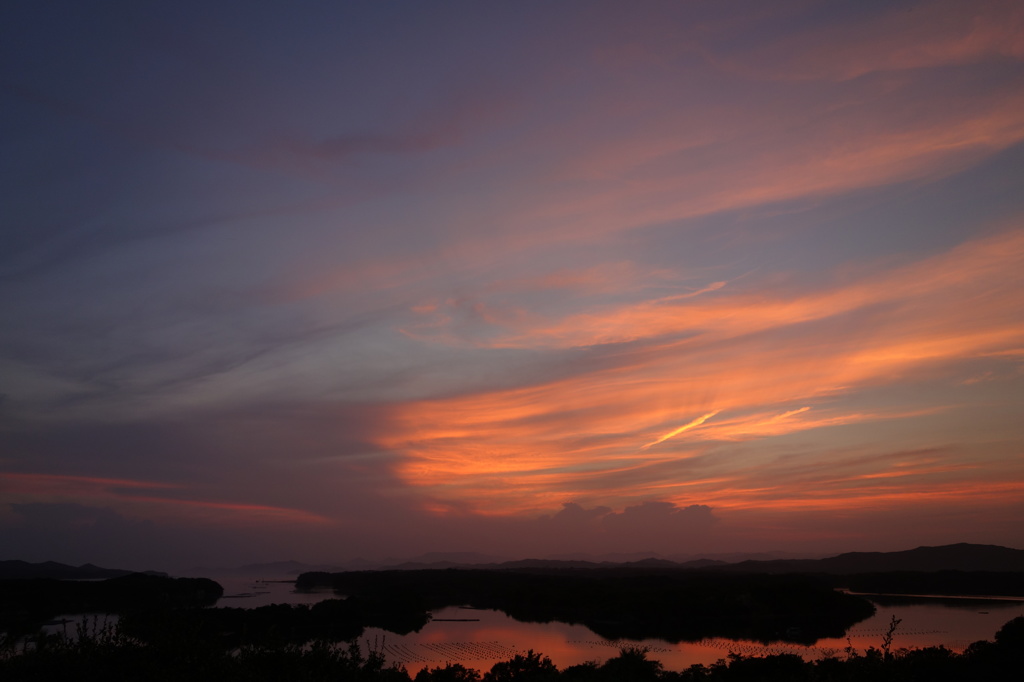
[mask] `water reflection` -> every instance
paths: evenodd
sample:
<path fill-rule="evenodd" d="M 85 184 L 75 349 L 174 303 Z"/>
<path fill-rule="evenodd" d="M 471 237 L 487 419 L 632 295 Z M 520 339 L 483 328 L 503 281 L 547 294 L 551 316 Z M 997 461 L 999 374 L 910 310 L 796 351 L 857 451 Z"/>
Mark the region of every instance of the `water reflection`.
<path fill-rule="evenodd" d="M 649 657 L 661 661 L 667 669 L 680 670 L 696 663 L 710 664 L 733 653 L 748 655 L 794 653 L 806 659 L 845 655 L 844 650 L 851 645 L 860 653 L 872 646 L 878 648 L 893 616 L 902 620 L 895 634 L 893 648 L 918 648 L 941 645 L 958 652 L 974 641 L 993 638 L 996 631 L 1010 619 L 1024 614 L 1024 602 L 968 601 L 939 600 L 911 602 L 907 600 L 876 598 L 877 614 L 851 628 L 846 637 L 820 640 L 811 647 L 782 642 L 766 645 L 759 642 L 710 638 L 698 642 L 673 644 L 662 640 L 612 641 L 601 638 L 585 626 L 562 623 L 525 623 L 514 620 L 502 612 L 452 607 L 433 612 L 434 620 L 417 633 L 402 636 L 376 628 L 368 628 L 361 639 L 363 649 L 381 651 L 389 662 L 404 664 L 412 675 L 422 668 L 458 662 L 485 671 L 495 663 L 532 650 L 550 657 L 560 668 L 590 661 L 602 662 L 617 655 L 622 646 L 639 644 L 650 649 Z M 330 589 L 311 592 L 296 592 L 290 576 L 260 577 L 216 576 L 226 593 L 216 606 L 251 608 L 275 603 L 310 604 L 336 596 Z"/>
<path fill-rule="evenodd" d="M 232 575 L 207 576 L 219 583 L 224 589 L 224 595 L 216 602 L 215 607 L 238 608 L 255 608 L 272 604 L 314 604 L 327 599 L 338 598 L 331 588 L 320 588 L 302 591 L 295 591 L 295 576 L 256 577 Z"/>
<path fill-rule="evenodd" d="M 617 655 L 620 647 L 639 644 L 650 649 L 649 657 L 661 661 L 668 670 L 680 670 L 697 663 L 708 665 L 733 653 L 756 656 L 783 653 L 794 653 L 808 660 L 831 656 L 845 656 L 844 649 L 851 645 L 860 653 L 870 647 L 879 648 L 893 615 L 902 620 L 896 632 L 893 649 L 943 645 L 958 652 L 974 641 L 992 638 L 997 630 L 1010 619 L 1024 614 L 1024 603 L 989 602 L 980 610 L 976 604 L 955 608 L 945 604 L 914 604 L 878 605 L 878 613 L 849 630 L 848 637 L 820 640 L 812 646 L 783 643 L 763 644 L 759 642 L 710 638 L 697 642 L 673 644 L 662 640 L 650 639 L 639 642 L 605 640 L 584 626 L 561 623 L 525 623 L 514 620 L 501 612 L 451 607 L 434 612 L 434 620 L 419 632 L 401 636 L 375 628 L 367 629 L 362 639 L 363 649 L 382 652 L 389 662 L 403 664 L 413 675 L 422 668 L 457 662 L 482 670 L 488 670 L 494 663 L 531 650 L 548 655 L 559 668 L 591 661 L 602 662 Z"/>

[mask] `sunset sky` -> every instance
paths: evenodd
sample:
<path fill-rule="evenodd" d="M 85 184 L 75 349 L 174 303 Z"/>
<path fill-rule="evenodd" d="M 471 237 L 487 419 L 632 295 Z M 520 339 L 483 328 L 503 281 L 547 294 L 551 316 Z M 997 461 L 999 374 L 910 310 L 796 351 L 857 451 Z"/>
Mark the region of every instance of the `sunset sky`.
<path fill-rule="evenodd" d="M 3 2 L 0 22 L 0 558 L 156 568 L 294 559 L 309 562 L 410 556 L 429 551 L 476 551 L 509 558 L 644 553 L 675 557 L 774 550 L 819 554 L 975 541 L 1024 548 L 1024 2 L 667 2 L 43 2 Z"/>

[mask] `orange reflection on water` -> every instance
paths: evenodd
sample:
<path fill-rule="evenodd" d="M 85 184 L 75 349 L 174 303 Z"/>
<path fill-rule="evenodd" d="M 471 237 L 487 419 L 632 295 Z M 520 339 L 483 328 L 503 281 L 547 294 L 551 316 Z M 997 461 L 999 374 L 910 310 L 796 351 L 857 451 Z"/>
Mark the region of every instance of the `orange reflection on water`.
<path fill-rule="evenodd" d="M 851 644 L 859 655 L 870 647 L 879 648 L 892 616 L 901 619 L 893 640 L 893 649 L 943 645 L 955 651 L 961 651 L 974 641 L 993 638 L 996 631 L 1009 620 L 1024 613 L 1024 603 L 991 601 L 980 605 L 975 603 L 952 606 L 945 604 L 907 604 L 895 606 L 878 606 L 875 615 L 853 626 L 844 637 L 819 640 L 810 646 L 781 641 L 770 643 L 719 638 L 709 638 L 694 642 L 673 643 L 656 639 L 637 641 L 604 639 L 585 626 L 558 622 L 542 623 L 519 622 L 498 611 L 449 607 L 436 612 L 434 620 L 417 633 L 398 635 L 375 628 L 365 630 L 361 643 L 364 649 L 381 651 L 389 662 L 401 664 L 414 676 L 423 667 L 442 667 L 447 663 L 460 663 L 485 673 L 495 663 L 532 651 L 549 657 L 559 669 L 591 661 L 601 663 L 617 655 L 621 647 L 638 645 L 649 649 L 648 658 L 660 661 L 666 670 L 680 671 L 694 664 L 710 665 L 734 652 L 751 657 L 790 652 L 810 661 L 829 656 L 844 656 L 844 649 Z M 448 621 L 442 619 L 480 619 L 473 621 Z"/>

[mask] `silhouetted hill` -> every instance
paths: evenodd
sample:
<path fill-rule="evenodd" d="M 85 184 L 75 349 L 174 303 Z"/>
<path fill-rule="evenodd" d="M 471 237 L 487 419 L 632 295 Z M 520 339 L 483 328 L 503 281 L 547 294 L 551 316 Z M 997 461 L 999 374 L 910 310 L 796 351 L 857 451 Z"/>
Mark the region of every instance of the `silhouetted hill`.
<path fill-rule="evenodd" d="M 619 567 L 682 569 L 702 569 L 717 568 L 730 571 L 774 573 L 826 573 L 840 575 L 859 573 L 877 573 L 897 571 L 938 571 L 943 570 L 1005 572 L 1024 572 L 1024 551 L 999 546 L 962 543 L 936 547 L 921 547 L 911 550 L 892 552 L 852 552 L 822 559 L 788 558 L 775 558 L 732 560 L 741 557 L 759 556 L 770 557 L 780 553 L 717 555 L 713 558 L 700 558 L 682 561 L 683 554 L 674 559 L 638 554 L 603 555 L 574 558 L 530 558 L 515 560 L 503 560 L 494 556 L 470 552 L 428 553 L 405 560 L 394 559 L 374 560 L 356 559 L 332 565 L 316 565 L 293 561 L 252 564 L 230 568 L 193 568 L 181 573 L 190 576 L 227 575 L 273 577 L 296 576 L 303 573 L 318 572 L 327 573 L 370 570 L 497 569 L 601 569 Z"/>
<path fill-rule="evenodd" d="M 909 550 L 893 552 L 852 552 L 817 560 L 746 561 L 726 566 L 725 570 L 764 573 L 825 573 L 838 574 L 877 573 L 899 571 L 964 571 L 1017 572 L 1024 571 L 1024 551 L 1000 546 L 960 543 L 959 544 L 931 547 L 924 546 Z"/>
<path fill-rule="evenodd" d="M 659 558 L 648 558 L 626 561 L 602 561 L 578 559 L 525 559 L 499 562 L 481 563 L 476 555 L 469 561 L 460 561 L 457 555 L 435 561 L 412 560 L 394 565 L 365 567 L 370 570 L 477 569 L 599 569 L 617 567 L 697 569 L 717 568 L 729 571 L 763 573 L 823 573 L 834 574 L 877 573 L 900 571 L 956 571 L 1017 572 L 1024 571 L 1024 551 L 1000 546 L 961 543 L 935 547 L 919 547 L 915 549 L 895 552 L 852 552 L 821 559 L 792 559 L 748 560 L 732 563 L 720 560 L 702 559 L 680 562 Z M 423 555 L 422 559 L 437 558 L 431 555 Z"/>
<path fill-rule="evenodd" d="M 14 637 L 37 631 L 43 623 L 59 614 L 94 613 L 119 613 L 140 609 L 162 612 L 173 608 L 204 607 L 213 605 L 224 593 L 219 583 L 203 578 L 175 578 L 137 573 L 130 573 L 112 578 L 100 580 L 72 580 L 48 578 L 24 578 L 0 580 L 0 632 L 14 633 Z"/>
<path fill-rule="evenodd" d="M 18 560 L 5 560 L 0 562 L 0 580 L 44 578 L 70 580 L 92 580 L 113 578 L 132 574 L 137 572 L 128 570 L 104 568 L 87 563 L 77 567 L 55 562 L 30 563 Z M 164 576 L 167 574 L 147 570 L 145 574 Z"/>

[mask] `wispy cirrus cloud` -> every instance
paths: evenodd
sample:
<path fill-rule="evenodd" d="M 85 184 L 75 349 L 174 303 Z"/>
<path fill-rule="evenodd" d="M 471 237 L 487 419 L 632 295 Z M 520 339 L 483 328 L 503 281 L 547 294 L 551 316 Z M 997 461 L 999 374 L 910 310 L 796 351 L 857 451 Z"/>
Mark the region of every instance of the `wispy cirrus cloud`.
<path fill-rule="evenodd" d="M 373 548 L 386 536 L 392 553 L 469 533 L 476 543 L 500 542 L 494 528 L 590 529 L 580 537 L 637 545 L 645 522 L 709 542 L 709 528 L 748 545 L 756 530 L 826 535 L 825 525 L 896 507 L 920 520 L 948 498 L 965 527 L 986 528 L 980 491 L 990 484 L 1003 539 L 1021 537 L 1008 520 L 1020 475 L 1017 400 L 1022 379 L 1024 95 L 1024 9 L 1010 0 L 816 4 L 789 2 L 596 4 L 532 7 L 324 4 L 297 14 L 256 6 L 246 12 L 182 0 L 174 5 L 104 15 L 70 2 L 57 13 L 27 2 L 5 12 L 0 49 L 10 72 L 0 80 L 4 184 L 0 230 L 0 320 L 0 465 L 29 477 L 2 479 L 7 515 L 21 516 L 24 543 L 50 522 L 67 542 L 80 520 L 94 518 L 110 539 L 142 518 L 247 531 L 260 546 L 260 527 L 309 529 L 305 547 L 325 548 L 336 530 Z M 566 530 L 543 546 L 557 550 L 575 531 Z"/>
<path fill-rule="evenodd" d="M 291 524 L 320 524 L 331 523 L 327 518 L 304 510 L 266 505 L 212 500 L 190 499 L 184 486 L 159 482 L 95 477 L 32 473 L 0 472 L 0 499 L 6 505 L 43 504 L 76 504 L 83 503 L 106 507 L 115 506 L 122 511 L 134 512 L 146 518 L 173 518 L 179 521 L 222 524 L 234 526 L 269 522 Z M 163 495 L 153 493 L 160 490 L 169 491 Z"/>
<path fill-rule="evenodd" d="M 1024 345 L 1024 324 L 1011 311 L 1024 307 L 1018 264 L 1024 256 L 1024 232 L 1013 230 L 968 243 L 923 261 L 864 275 L 820 292 L 769 290 L 732 294 L 726 286 L 707 297 L 644 302 L 511 331 L 512 320 L 489 321 L 508 333 L 507 341 L 488 339 L 484 343 L 502 344 L 568 345 L 582 349 L 607 348 L 607 364 L 560 380 L 515 389 L 399 405 L 391 432 L 380 435 L 380 444 L 405 455 L 395 470 L 408 483 L 493 509 L 549 503 L 559 495 L 571 496 L 585 472 L 648 466 L 707 443 L 756 440 L 838 426 L 922 418 L 948 409 L 942 405 L 909 406 L 881 411 L 849 408 L 843 402 L 867 388 L 895 387 L 916 373 L 956 377 L 957 363 Z M 732 499 L 758 499 L 751 491 L 733 490 Z M 627 485 L 616 494 L 630 495 Z"/>
<path fill-rule="evenodd" d="M 1024 45 L 1019 32 L 1024 23 L 1024 12 L 1019 4 L 1010 0 L 990 0 L 968 3 L 947 0 L 938 2 L 894 4 L 878 15 L 866 17 L 847 17 L 829 27 L 787 36 L 785 40 L 758 45 L 736 59 L 719 62 L 748 72 L 783 79 L 817 79 L 846 80 L 874 73 L 970 64 L 985 61 L 1024 60 Z"/>

